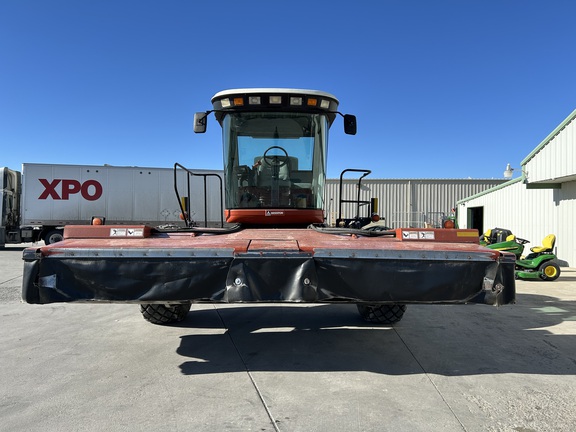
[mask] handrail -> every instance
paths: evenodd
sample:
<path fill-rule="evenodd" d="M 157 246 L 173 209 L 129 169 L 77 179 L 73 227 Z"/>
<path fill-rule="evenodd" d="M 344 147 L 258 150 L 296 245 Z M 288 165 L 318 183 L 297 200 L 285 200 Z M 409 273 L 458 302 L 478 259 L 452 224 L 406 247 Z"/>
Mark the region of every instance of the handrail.
<path fill-rule="evenodd" d="M 190 227 L 192 223 L 190 216 L 191 178 L 194 176 L 203 177 L 204 201 L 204 227 L 208 227 L 208 216 L 207 193 L 207 177 L 217 177 L 219 181 L 220 193 L 220 228 L 224 227 L 223 189 L 222 178 L 219 174 L 213 173 L 197 173 L 193 172 L 179 163 L 174 163 L 174 189 L 176 194 L 186 227 Z M 179 168 L 187 172 L 187 189 L 188 197 L 185 207 L 178 190 L 177 171 Z"/>
<path fill-rule="evenodd" d="M 343 203 L 352 203 L 357 204 L 356 215 L 357 220 L 360 216 L 360 209 L 361 205 L 367 205 L 371 204 L 371 201 L 360 200 L 361 186 L 362 179 L 369 175 L 371 172 L 371 170 L 361 169 L 346 169 L 341 172 L 340 176 L 339 189 L 339 210 L 338 221 L 342 220 L 342 207 Z M 357 198 L 356 200 L 345 200 L 342 198 L 343 188 L 343 177 L 346 172 L 359 172 L 364 174 L 358 178 L 358 183 L 357 187 L 358 191 Z"/>

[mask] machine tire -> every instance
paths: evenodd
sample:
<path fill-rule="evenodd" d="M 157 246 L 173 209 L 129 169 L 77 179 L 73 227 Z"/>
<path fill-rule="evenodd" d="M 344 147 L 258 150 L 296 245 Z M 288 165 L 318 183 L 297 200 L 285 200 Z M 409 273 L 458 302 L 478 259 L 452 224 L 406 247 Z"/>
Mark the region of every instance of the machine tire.
<path fill-rule="evenodd" d="M 406 304 L 358 304 L 357 306 L 360 314 L 363 319 L 368 322 L 384 324 L 394 324 L 399 322 L 402 318 L 407 307 Z"/>
<path fill-rule="evenodd" d="M 539 266 L 538 270 L 540 274 L 541 279 L 545 281 L 553 281 L 557 279 L 560 275 L 560 268 L 555 262 L 551 261 L 546 261 Z"/>
<path fill-rule="evenodd" d="M 140 304 L 140 310 L 144 319 L 153 324 L 163 325 L 176 323 L 184 320 L 191 308 L 191 303 L 185 303 L 181 304 Z"/>
<path fill-rule="evenodd" d="M 48 231 L 46 235 L 43 238 L 46 245 L 50 245 L 58 242 L 63 240 L 63 230 L 59 229 L 53 229 L 49 231 Z"/>

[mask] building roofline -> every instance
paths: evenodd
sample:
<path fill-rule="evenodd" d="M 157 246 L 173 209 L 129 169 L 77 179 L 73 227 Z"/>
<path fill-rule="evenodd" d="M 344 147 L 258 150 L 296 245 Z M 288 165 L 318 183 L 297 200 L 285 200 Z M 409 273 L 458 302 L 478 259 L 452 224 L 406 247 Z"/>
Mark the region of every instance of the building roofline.
<path fill-rule="evenodd" d="M 479 193 L 463 199 L 456 202 L 457 205 L 467 202 L 480 197 L 496 191 L 502 189 L 511 185 L 519 182 L 524 181 L 524 175 L 510 180 L 506 182 L 486 190 Z"/>
<path fill-rule="evenodd" d="M 529 155 L 525 157 L 521 163 L 521 167 L 525 165 L 544 147 L 557 135 L 573 120 L 576 118 L 576 108 L 572 113 L 553 130 Z"/>

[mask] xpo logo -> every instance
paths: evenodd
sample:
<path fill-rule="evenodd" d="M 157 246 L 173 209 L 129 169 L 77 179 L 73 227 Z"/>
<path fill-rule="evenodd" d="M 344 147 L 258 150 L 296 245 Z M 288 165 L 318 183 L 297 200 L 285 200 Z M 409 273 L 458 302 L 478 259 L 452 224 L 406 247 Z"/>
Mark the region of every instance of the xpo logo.
<path fill-rule="evenodd" d="M 101 183 L 95 180 L 88 180 L 82 183 L 73 179 L 55 179 L 51 181 L 44 179 L 39 179 L 40 183 L 44 186 L 45 189 L 39 197 L 39 199 L 44 200 L 50 197 L 55 200 L 68 200 L 71 195 L 80 193 L 83 198 L 89 201 L 95 201 L 101 197 L 103 190 Z M 61 192 L 60 195 L 56 189 L 61 183 Z"/>

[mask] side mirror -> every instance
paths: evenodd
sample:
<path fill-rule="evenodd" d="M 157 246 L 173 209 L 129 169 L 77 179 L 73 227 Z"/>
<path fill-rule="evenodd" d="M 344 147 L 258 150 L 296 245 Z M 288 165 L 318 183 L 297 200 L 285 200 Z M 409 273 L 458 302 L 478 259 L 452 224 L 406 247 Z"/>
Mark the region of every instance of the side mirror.
<path fill-rule="evenodd" d="M 194 132 L 197 133 L 206 133 L 208 113 L 204 112 L 197 112 L 194 116 Z"/>
<path fill-rule="evenodd" d="M 355 135 L 357 131 L 357 125 L 356 118 L 354 115 L 346 114 L 344 116 L 344 130 L 346 134 Z"/>

